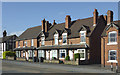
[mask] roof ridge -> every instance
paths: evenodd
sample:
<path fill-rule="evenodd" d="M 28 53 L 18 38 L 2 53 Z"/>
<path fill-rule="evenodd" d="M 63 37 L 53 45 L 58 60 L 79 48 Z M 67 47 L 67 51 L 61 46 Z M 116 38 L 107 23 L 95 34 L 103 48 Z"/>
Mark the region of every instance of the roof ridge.
<path fill-rule="evenodd" d="M 28 28 L 27 29 L 35 28 L 41 26 L 39 27 L 43 26 L 41 25 L 37 26 Z"/>

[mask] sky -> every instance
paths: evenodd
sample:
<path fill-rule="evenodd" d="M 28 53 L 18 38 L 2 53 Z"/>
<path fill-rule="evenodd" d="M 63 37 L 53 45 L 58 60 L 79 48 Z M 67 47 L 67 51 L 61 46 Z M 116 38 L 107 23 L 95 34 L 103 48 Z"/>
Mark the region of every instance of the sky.
<path fill-rule="evenodd" d="M 71 20 L 81 19 L 94 16 L 93 15 L 94 8 L 95 9 L 97 9 L 100 16 L 101 15 L 106 15 L 108 10 L 112 10 L 114 13 L 114 20 L 118 20 L 118 3 L 116 2 L 3 2 L 2 5 L 2 30 L 6 30 L 9 36 L 15 34 L 19 36 L 20 34 L 28 28 L 41 25 L 41 22 L 44 18 L 51 23 L 53 23 L 53 19 L 54 21 L 55 19 L 56 23 L 61 23 L 65 22 L 65 17 L 66 15 L 70 15 L 71 16 Z"/>

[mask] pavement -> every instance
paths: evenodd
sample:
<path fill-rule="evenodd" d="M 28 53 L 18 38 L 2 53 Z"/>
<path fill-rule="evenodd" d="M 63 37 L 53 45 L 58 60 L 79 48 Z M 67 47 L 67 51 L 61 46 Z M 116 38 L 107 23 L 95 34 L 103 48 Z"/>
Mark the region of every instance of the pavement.
<path fill-rule="evenodd" d="M 2 60 L 2 73 L 114 73 L 114 72 L 107 69 L 102 68 L 101 69 L 100 64 L 88 65 L 81 65 L 77 66 L 71 65 L 59 64 L 55 64 L 41 63 L 37 63 L 22 61 L 14 61 L 6 60 Z"/>

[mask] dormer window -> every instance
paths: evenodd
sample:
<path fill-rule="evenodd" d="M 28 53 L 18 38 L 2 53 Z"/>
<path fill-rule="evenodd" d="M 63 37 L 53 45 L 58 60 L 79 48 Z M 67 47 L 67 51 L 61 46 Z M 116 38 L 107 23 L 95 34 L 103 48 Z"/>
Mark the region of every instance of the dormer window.
<path fill-rule="evenodd" d="M 20 41 L 18 41 L 18 47 L 20 47 Z"/>
<path fill-rule="evenodd" d="M 31 46 L 34 46 L 34 40 L 32 38 L 31 42 Z"/>
<path fill-rule="evenodd" d="M 27 41 L 25 41 L 25 46 L 27 46 Z"/>
<path fill-rule="evenodd" d="M 80 35 L 81 39 L 80 37 L 81 41 L 80 39 L 81 43 L 85 43 L 86 41 L 86 31 L 80 31 Z"/>
<path fill-rule="evenodd" d="M 61 36 L 63 36 L 63 44 L 67 44 L 67 33 L 65 33 Z"/>
<path fill-rule="evenodd" d="M 41 38 L 41 44 L 43 47 L 45 38 L 43 35 Z"/>
<path fill-rule="evenodd" d="M 117 44 L 117 32 L 115 31 L 111 31 L 113 32 L 109 32 L 108 35 L 108 44 Z"/>
<path fill-rule="evenodd" d="M 55 34 L 54 37 L 54 41 L 55 45 L 58 45 L 58 34 Z"/>

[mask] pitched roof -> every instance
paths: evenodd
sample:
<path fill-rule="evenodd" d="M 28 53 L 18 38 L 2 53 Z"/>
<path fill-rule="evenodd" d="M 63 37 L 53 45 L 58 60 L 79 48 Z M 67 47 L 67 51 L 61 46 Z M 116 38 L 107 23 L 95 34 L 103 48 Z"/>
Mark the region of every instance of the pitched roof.
<path fill-rule="evenodd" d="M 45 41 L 46 40 L 53 40 L 54 36 L 54 32 L 55 34 L 56 30 L 59 34 L 59 39 L 63 38 L 62 37 L 62 33 L 68 33 L 68 38 L 71 38 L 80 37 L 79 34 L 79 32 L 82 27 L 86 28 L 87 31 L 88 29 L 89 33 L 87 33 L 87 36 L 90 36 L 93 31 L 95 27 L 94 25 L 93 27 L 93 17 L 89 17 L 89 18 L 74 20 L 75 21 L 71 21 L 71 25 L 69 29 L 66 29 L 65 27 L 65 23 L 63 23 L 52 25 L 47 33 L 44 33 L 46 37 Z M 17 40 L 21 40 L 28 39 L 37 38 L 40 34 L 42 31 L 41 30 L 41 26 L 37 26 L 35 27 L 29 28 L 24 32 L 21 34 Z M 103 18 L 100 18 L 104 16 L 102 15 L 98 17 L 98 20 L 102 19 Z"/>
<path fill-rule="evenodd" d="M 80 28 L 84 26 L 88 31 L 89 29 L 89 34 L 88 32 L 87 36 L 90 36 L 93 31 L 95 27 L 94 25 L 93 27 L 93 17 L 89 17 L 91 18 L 79 19 L 71 22 L 71 27 L 67 30 L 65 31 L 65 23 L 57 24 L 52 26 L 50 30 L 47 32 L 49 33 L 47 38 L 45 39 L 48 40 L 52 40 L 54 36 L 53 34 L 54 34 L 56 30 L 57 30 L 61 31 L 62 34 L 64 31 L 67 32 L 69 32 L 68 37 L 69 38 L 81 37 L 79 35 Z M 102 15 L 98 17 L 98 20 L 102 19 L 103 18 L 100 18 L 104 16 Z M 59 35 L 59 39 L 61 39 L 62 35 Z M 59 33 L 60 33 L 60 32 L 59 32 Z"/>
<path fill-rule="evenodd" d="M 119 28 L 120 28 L 120 20 L 116 20 L 118 21 L 113 21 L 113 23 L 111 24 L 113 24 Z M 107 25 L 104 30 L 101 36 L 106 36 L 106 32 L 107 28 L 111 25 Z M 120 34 L 120 33 L 119 32 L 119 34 Z"/>
<path fill-rule="evenodd" d="M 15 35 L 11 35 L 9 36 L 1 37 L 0 40 L 0 42 L 4 42 L 8 41 L 8 40 L 13 38 L 14 37 L 18 37 Z"/>
<path fill-rule="evenodd" d="M 20 35 L 17 39 L 18 40 L 30 39 L 37 38 L 39 35 L 41 31 L 41 26 L 37 26 L 35 27 L 29 28 Z"/>

